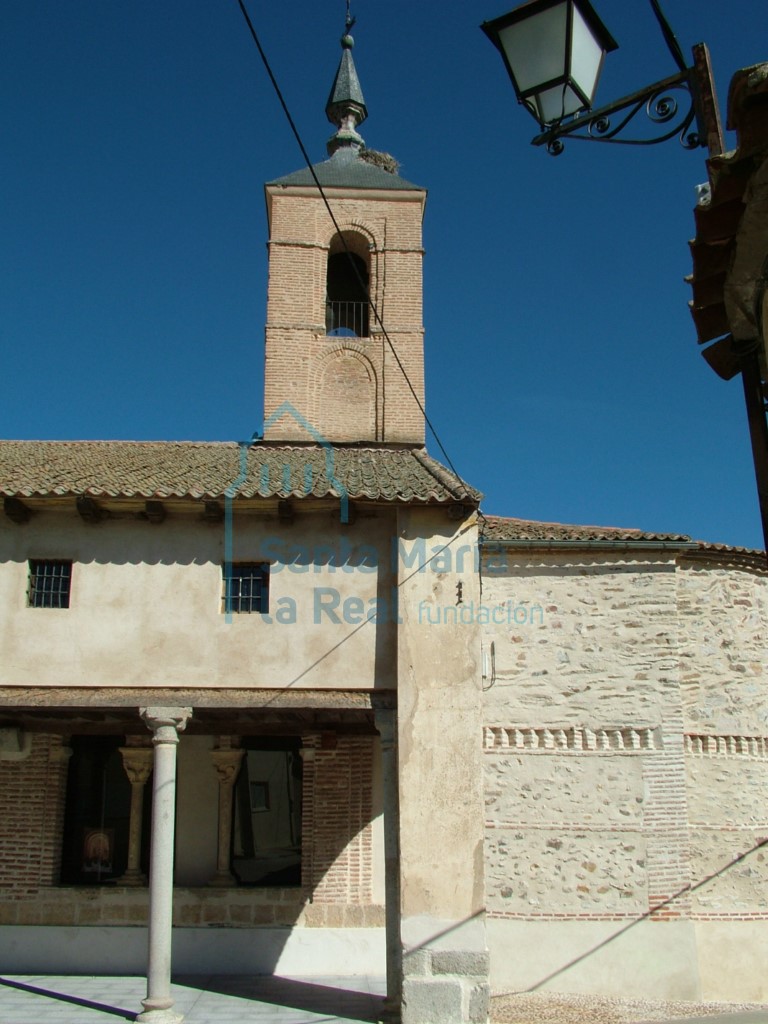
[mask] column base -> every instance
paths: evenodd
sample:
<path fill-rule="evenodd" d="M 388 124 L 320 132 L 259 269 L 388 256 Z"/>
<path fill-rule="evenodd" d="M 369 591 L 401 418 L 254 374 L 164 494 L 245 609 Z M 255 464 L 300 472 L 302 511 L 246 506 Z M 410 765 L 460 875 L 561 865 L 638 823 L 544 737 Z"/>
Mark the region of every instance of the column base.
<path fill-rule="evenodd" d="M 147 878 L 142 871 L 135 871 L 127 870 L 124 875 L 116 879 L 114 884 L 121 886 L 143 887 L 147 885 Z"/>
<path fill-rule="evenodd" d="M 227 872 L 223 873 L 218 873 L 206 884 L 213 887 L 237 887 L 238 883 L 235 877 L 230 873 Z"/>
<path fill-rule="evenodd" d="M 387 998 L 385 998 L 381 1014 L 379 1015 L 377 1024 L 401 1024 L 401 1007 L 399 1002 L 392 1001 Z"/>
<path fill-rule="evenodd" d="M 183 1015 L 172 1009 L 174 1000 L 168 999 L 153 999 L 148 998 L 141 1001 L 145 1009 L 136 1016 L 135 1020 L 144 1024 L 180 1024 L 184 1019 Z"/>

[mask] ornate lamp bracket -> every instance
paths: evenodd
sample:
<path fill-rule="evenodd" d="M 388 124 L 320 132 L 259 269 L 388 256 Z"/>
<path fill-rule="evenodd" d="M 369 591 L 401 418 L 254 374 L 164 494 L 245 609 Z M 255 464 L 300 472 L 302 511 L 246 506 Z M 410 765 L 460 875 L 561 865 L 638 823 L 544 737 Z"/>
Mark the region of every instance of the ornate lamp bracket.
<path fill-rule="evenodd" d="M 693 49 L 693 64 L 668 77 L 605 106 L 547 126 L 543 132 L 533 138 L 532 145 L 545 146 L 551 155 L 559 155 L 565 148 L 564 139 L 573 139 L 631 145 L 653 145 L 678 137 L 682 146 L 689 150 L 708 145 L 711 155 L 718 149 L 722 152 L 722 131 L 719 123 L 708 51 L 705 44 L 697 44 Z M 622 134 L 639 116 L 644 114 L 646 131 L 636 136 Z"/>
<path fill-rule="evenodd" d="M 677 135 L 685 149 L 694 149 L 707 143 L 698 130 L 689 131 L 697 115 L 692 69 L 686 69 L 608 105 L 547 127 L 545 131 L 533 138 L 532 144 L 538 146 L 545 145 L 551 155 L 560 155 L 565 147 L 564 138 L 630 145 L 653 145 L 669 140 Z M 628 137 L 621 134 L 642 112 L 647 118 L 646 126 L 656 131 L 653 135 L 642 134 L 638 137 Z M 677 101 L 681 93 L 682 102 Z"/>

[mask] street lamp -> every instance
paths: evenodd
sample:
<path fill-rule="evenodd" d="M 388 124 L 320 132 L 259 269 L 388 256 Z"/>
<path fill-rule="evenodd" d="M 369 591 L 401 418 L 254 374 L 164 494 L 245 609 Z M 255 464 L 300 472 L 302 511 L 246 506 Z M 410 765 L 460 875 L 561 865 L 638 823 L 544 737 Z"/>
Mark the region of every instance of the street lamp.
<path fill-rule="evenodd" d="M 531 113 L 543 131 L 532 140 L 534 145 L 545 145 L 553 156 L 563 152 L 565 137 L 637 145 L 654 144 L 678 136 L 684 148 L 692 149 L 705 145 L 722 151 L 722 136 L 714 94 L 708 50 L 703 43 L 693 47 L 693 65 L 687 66 L 676 39 L 656 0 L 650 0 L 667 45 L 679 69 L 678 73 L 646 87 L 596 111 L 591 109 L 605 55 L 618 46 L 588 0 L 530 0 L 506 14 L 480 26 L 501 54 L 520 103 Z M 652 126 L 661 129 L 655 136 L 618 137 L 643 108 Z M 681 92 L 688 101 L 681 106 L 675 96 Z"/>
<path fill-rule="evenodd" d="M 590 4 L 584 0 L 530 0 L 520 7 L 497 19 L 483 24 L 482 29 L 500 51 L 520 103 L 525 105 L 542 126 L 556 123 L 567 117 L 591 108 L 605 54 L 618 46 Z"/>
<path fill-rule="evenodd" d="M 508 13 L 480 26 L 501 54 L 519 100 L 543 129 L 531 142 L 558 156 L 564 149 L 563 138 L 637 145 L 657 144 L 677 136 L 686 150 L 707 146 L 710 160 L 723 157 L 724 142 L 708 51 L 705 43 L 694 45 L 692 66 L 686 65 L 682 52 L 657 0 L 649 0 L 667 46 L 679 70 L 677 74 L 650 85 L 597 110 L 591 108 L 605 55 L 618 47 L 588 0 L 529 0 Z M 715 287 L 708 277 L 704 285 L 694 277 L 694 315 L 701 344 L 732 330 L 703 353 L 714 370 L 725 379 L 742 374 L 765 544 L 768 552 L 768 388 L 758 350 L 766 345 L 760 327 L 758 340 L 736 341 L 732 325 L 728 325 L 723 298 L 725 271 Z M 768 263 L 766 259 L 755 295 L 757 325 L 761 325 L 768 305 Z M 649 137 L 646 130 L 639 138 L 618 137 L 643 108 L 657 134 Z M 712 239 L 722 252 L 730 253 L 738 227 L 741 211 L 728 234 L 716 220 Z M 681 111 L 675 94 L 685 93 L 689 104 Z M 750 161 L 740 161 L 751 169 L 749 175 L 757 174 Z M 700 201 L 706 211 L 709 198 Z M 708 322 L 713 307 L 716 319 Z"/>

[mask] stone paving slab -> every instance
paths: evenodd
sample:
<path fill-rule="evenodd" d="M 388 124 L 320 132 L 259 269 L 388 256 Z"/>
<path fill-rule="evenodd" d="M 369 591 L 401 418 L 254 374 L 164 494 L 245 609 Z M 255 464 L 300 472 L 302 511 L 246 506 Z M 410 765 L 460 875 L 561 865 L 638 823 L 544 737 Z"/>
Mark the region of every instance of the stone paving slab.
<path fill-rule="evenodd" d="M 369 1024 L 380 1016 L 385 984 L 384 979 L 364 977 L 301 978 L 222 976 L 183 976 L 175 979 L 172 988 L 176 1011 L 185 1015 L 186 1024 L 351 1024 Z M 144 979 L 139 977 L 90 977 L 30 975 L 0 975 L 0 1024 L 117 1024 L 121 1021 L 133 1021 L 142 1008 L 141 999 L 146 992 Z"/>

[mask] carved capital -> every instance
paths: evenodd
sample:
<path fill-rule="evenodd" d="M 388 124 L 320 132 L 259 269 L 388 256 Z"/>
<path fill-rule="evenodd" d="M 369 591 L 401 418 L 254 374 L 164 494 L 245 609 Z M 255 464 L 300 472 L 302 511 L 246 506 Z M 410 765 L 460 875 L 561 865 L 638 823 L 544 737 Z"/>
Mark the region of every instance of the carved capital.
<path fill-rule="evenodd" d="M 241 749 L 229 749 L 225 750 L 217 749 L 213 749 L 210 753 L 214 768 L 217 773 L 220 785 L 233 785 L 237 777 L 245 751 Z"/>
<path fill-rule="evenodd" d="M 57 763 L 66 764 L 72 756 L 72 748 L 67 745 L 63 744 L 58 747 L 52 747 L 49 752 L 49 761 L 52 765 Z"/>
<path fill-rule="evenodd" d="M 151 747 L 119 747 L 122 758 L 123 767 L 129 780 L 132 785 L 144 785 L 147 781 L 151 772 L 153 763 L 153 751 Z"/>

